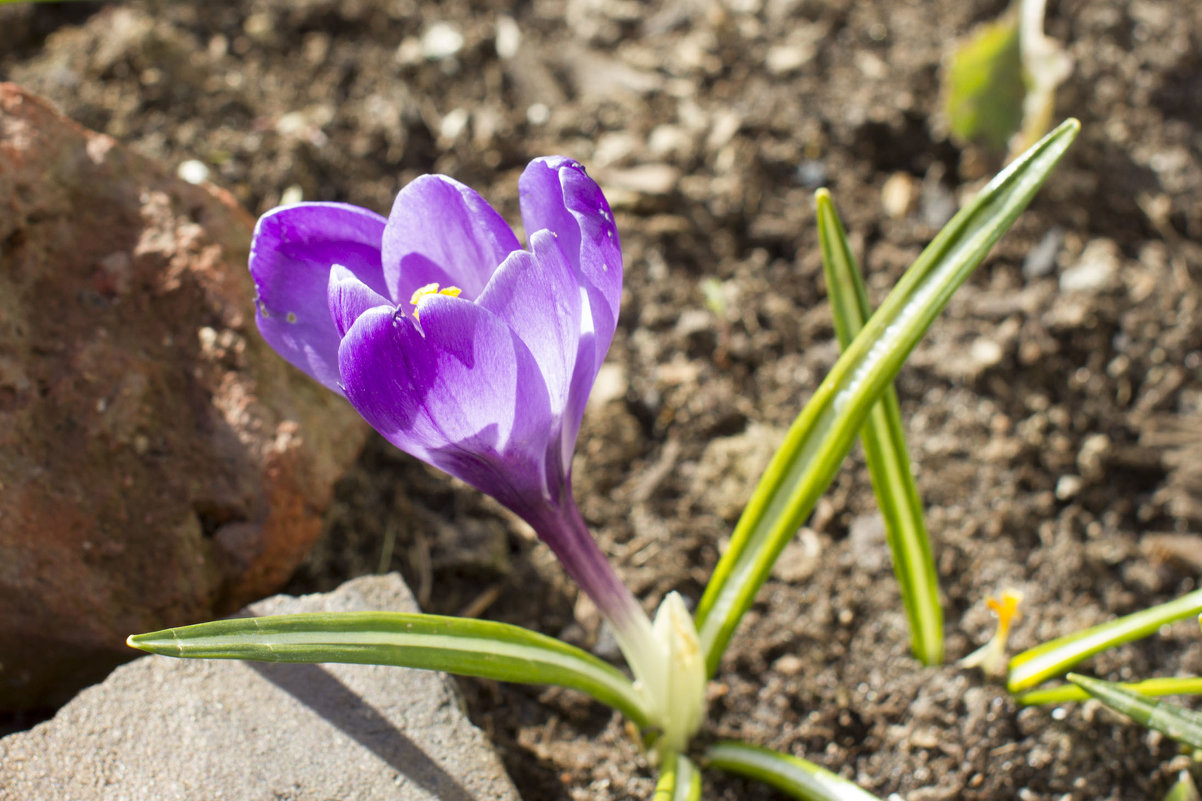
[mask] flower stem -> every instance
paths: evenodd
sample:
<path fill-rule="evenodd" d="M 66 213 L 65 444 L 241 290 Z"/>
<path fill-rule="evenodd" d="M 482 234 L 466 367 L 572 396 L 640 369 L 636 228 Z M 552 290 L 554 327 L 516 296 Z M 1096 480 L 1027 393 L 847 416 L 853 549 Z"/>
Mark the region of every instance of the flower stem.
<path fill-rule="evenodd" d="M 569 490 L 557 505 L 550 504 L 522 515 L 534 528 L 539 537 L 551 548 L 569 575 L 593 601 L 602 615 L 611 625 L 620 648 L 644 693 L 651 699 L 662 699 L 666 690 L 665 657 L 662 645 L 656 636 L 650 619 L 627 586 L 621 579 L 590 533 Z"/>

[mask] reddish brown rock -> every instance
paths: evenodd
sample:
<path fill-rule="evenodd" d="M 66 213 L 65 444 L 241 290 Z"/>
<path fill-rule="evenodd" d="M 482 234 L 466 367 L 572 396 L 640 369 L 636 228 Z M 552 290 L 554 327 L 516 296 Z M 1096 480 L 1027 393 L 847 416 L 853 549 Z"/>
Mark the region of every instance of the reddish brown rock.
<path fill-rule="evenodd" d="M 128 656 L 125 635 L 225 614 L 280 587 L 317 537 L 333 483 L 361 446 L 366 429 L 348 406 L 276 357 L 258 336 L 253 320 L 253 288 L 245 265 L 253 221 L 227 193 L 184 183 L 105 136 L 87 131 L 13 84 L 0 84 L 0 710 L 54 705 Z"/>

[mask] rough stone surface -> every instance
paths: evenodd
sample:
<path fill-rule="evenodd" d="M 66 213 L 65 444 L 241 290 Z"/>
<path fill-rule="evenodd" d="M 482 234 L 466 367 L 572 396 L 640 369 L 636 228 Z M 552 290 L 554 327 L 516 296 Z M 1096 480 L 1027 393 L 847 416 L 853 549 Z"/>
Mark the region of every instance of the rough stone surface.
<path fill-rule="evenodd" d="M 211 187 L 188 185 L 104 135 L 88 132 L 14 84 L 0 84 L 0 710 L 54 705 L 125 658 L 125 635 L 214 617 L 278 590 L 317 537 L 334 482 L 361 447 L 365 429 L 348 406 L 285 364 L 260 340 L 253 322 L 253 288 L 245 267 L 252 220 L 228 195 Z"/>
<path fill-rule="evenodd" d="M 484 736 L 463 714 L 457 692 L 441 673 L 365 665 L 290 665 L 146 657 L 117 669 L 103 684 L 85 690 L 47 723 L 0 740 L 0 801 L 43 801 L 145 799 L 164 801 L 323 801 L 327 799 L 389 799 L 393 801 L 518 799 L 516 792 Z M 300 597 L 276 596 L 249 608 L 255 615 L 376 609 L 415 612 L 416 604 L 400 577 L 393 575 L 358 578 L 329 594 Z"/>

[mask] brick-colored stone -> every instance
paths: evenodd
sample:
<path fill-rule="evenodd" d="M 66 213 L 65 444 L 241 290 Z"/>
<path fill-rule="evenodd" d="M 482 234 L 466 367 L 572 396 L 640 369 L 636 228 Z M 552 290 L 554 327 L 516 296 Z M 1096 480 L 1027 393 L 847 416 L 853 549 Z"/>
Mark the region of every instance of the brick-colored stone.
<path fill-rule="evenodd" d="M 336 480 L 361 447 L 366 427 L 344 402 L 291 368 L 262 342 L 253 323 L 253 286 L 245 266 L 253 220 L 228 194 L 210 186 L 191 186 L 104 135 L 87 131 L 14 84 L 0 84 L 0 710 L 55 705 L 126 658 L 125 635 L 218 616 L 277 590 L 310 549 Z"/>

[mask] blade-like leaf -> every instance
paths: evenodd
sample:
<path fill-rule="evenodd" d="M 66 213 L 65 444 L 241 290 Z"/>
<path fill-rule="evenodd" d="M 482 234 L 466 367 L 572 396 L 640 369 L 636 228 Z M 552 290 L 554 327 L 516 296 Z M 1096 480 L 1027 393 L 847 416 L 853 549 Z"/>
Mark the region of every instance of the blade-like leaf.
<path fill-rule="evenodd" d="M 939 601 L 938 578 L 928 534 L 923 517 L 922 503 L 910 465 L 896 390 L 888 384 L 860 433 L 877 501 L 884 520 L 895 571 L 910 624 L 912 651 L 926 666 L 941 663 L 943 656 L 943 616 Z M 824 268 L 837 336 L 842 348 L 847 348 L 872 314 L 861 272 L 828 191 L 823 189 L 816 194 L 817 218 Z"/>
<path fill-rule="evenodd" d="M 1050 641 L 1018 654 L 1010 660 L 1007 688 L 1013 694 L 1034 686 L 1047 679 L 1065 672 L 1071 667 L 1090 656 L 1115 646 L 1131 642 L 1156 632 L 1161 626 L 1199 614 L 1202 609 L 1202 588 L 1173 601 L 1159 605 Z"/>
<path fill-rule="evenodd" d="M 1164 801 L 1202 801 L 1202 797 L 1187 770 L 1182 770 L 1179 775 L 1177 780 L 1166 795 Z"/>
<path fill-rule="evenodd" d="M 230 619 L 130 636 L 127 644 L 142 651 L 176 657 L 307 663 L 333 662 L 388 665 L 424 669 L 511 682 L 553 685 L 579 690 L 618 710 L 643 729 L 649 724 L 641 701 L 631 681 L 618 670 L 594 656 L 558 640 L 514 625 L 482 620 L 395 612 L 345 612 Z"/>
<path fill-rule="evenodd" d="M 1131 683 L 1121 683 L 1120 686 L 1146 696 L 1157 697 L 1177 695 L 1202 695 L 1202 677 L 1162 677 Z M 1064 684 L 1053 687 L 1035 689 L 1020 694 L 1013 699 L 1022 706 L 1029 706 L 1056 704 L 1085 700 L 1090 696 L 1081 688 L 1072 684 Z"/>
<path fill-rule="evenodd" d="M 707 766 L 766 783 L 797 799 L 804 801 L 880 801 L 876 797 L 835 773 L 804 759 L 735 741 L 722 741 L 710 746 L 705 755 L 704 762 Z"/>
<path fill-rule="evenodd" d="M 701 779 L 699 771 L 687 757 L 677 753 L 669 753 L 664 759 L 661 774 L 654 792 L 653 801 L 700 801 L 701 793 Z"/>
<path fill-rule="evenodd" d="M 897 374 L 900 366 L 948 300 L 1022 211 L 1075 137 L 1080 123 L 1069 119 L 995 177 L 971 204 L 960 211 L 919 257 L 834 366 L 792 426 L 752 496 L 698 606 L 697 622 L 710 673 L 714 671 L 736 626 L 753 601 L 779 555 L 829 485 L 877 399 Z"/>
<path fill-rule="evenodd" d="M 1067 678 L 1107 706 L 1145 726 L 1160 732 L 1173 739 L 1194 749 L 1202 749 L 1202 713 L 1164 701 L 1159 701 L 1123 687 L 1119 684 L 1069 672 Z"/>

